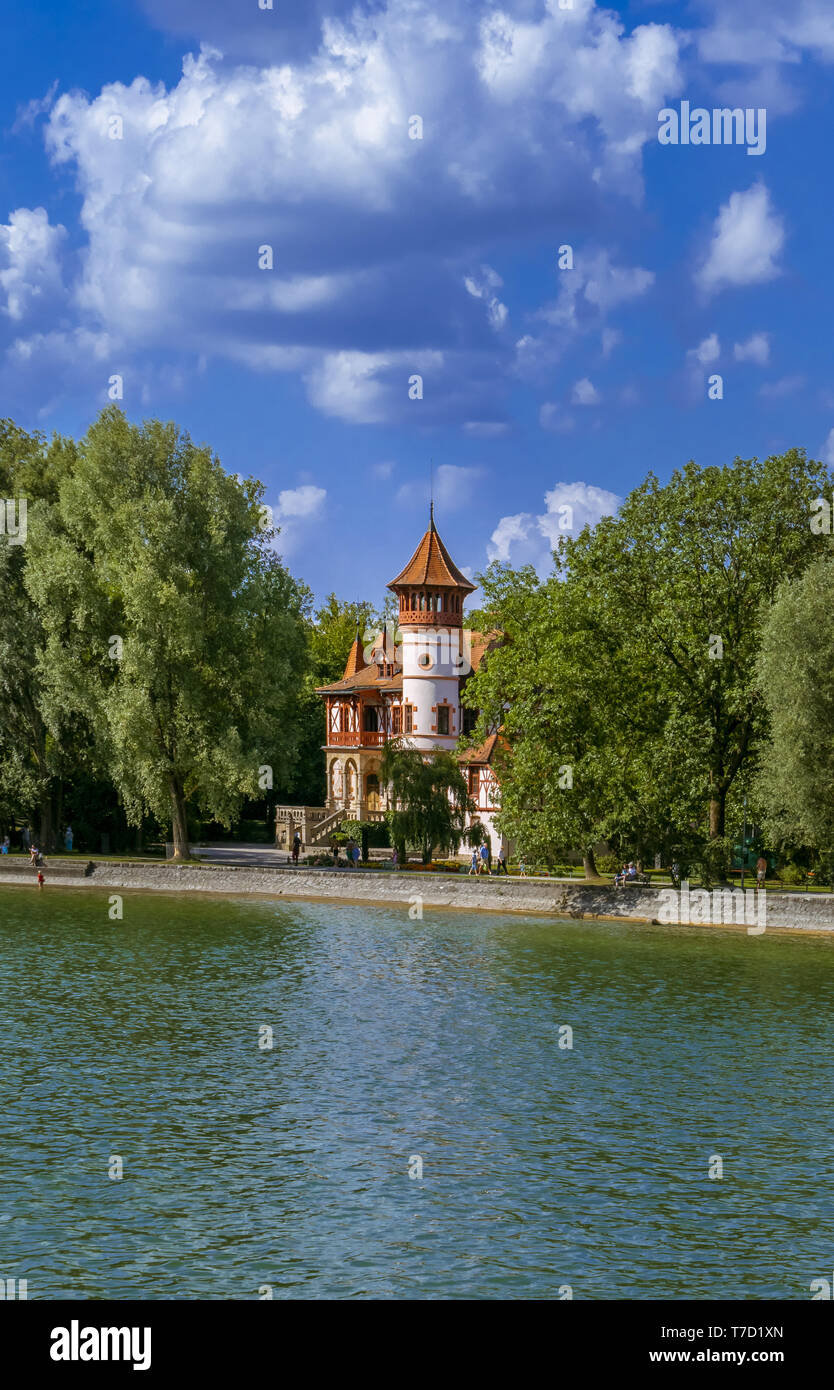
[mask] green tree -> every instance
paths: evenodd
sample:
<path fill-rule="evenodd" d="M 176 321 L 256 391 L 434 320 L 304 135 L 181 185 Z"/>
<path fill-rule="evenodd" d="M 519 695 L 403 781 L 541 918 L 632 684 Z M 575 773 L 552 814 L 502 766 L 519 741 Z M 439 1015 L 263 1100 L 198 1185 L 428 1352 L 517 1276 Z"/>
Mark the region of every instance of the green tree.
<path fill-rule="evenodd" d="M 201 814 L 229 826 L 245 797 L 257 796 L 270 776 L 284 777 L 293 768 L 298 738 L 295 703 L 305 665 L 304 594 L 274 554 L 272 534 L 263 530 L 260 485 L 251 480 L 241 484 L 225 473 L 216 457 L 171 425 L 152 420 L 135 427 L 116 407 L 104 410 L 81 443 L 75 469 L 61 481 L 57 505 L 38 519 L 30 535 L 32 561 L 26 586 L 40 613 L 47 639 L 39 660 L 47 719 L 54 728 L 66 710 L 85 716 L 95 733 L 97 754 L 119 791 L 130 823 L 138 825 L 144 812 L 171 823 L 176 859 L 188 854 L 187 806 L 193 803 Z"/>
<path fill-rule="evenodd" d="M 625 500 L 618 515 L 559 543 L 555 574 L 540 585 L 533 573 L 492 570 L 482 580 L 488 604 L 480 625 L 505 631 L 507 639 L 468 684 L 466 702 L 484 711 L 475 738 L 500 721 L 509 745 L 503 757 L 501 826 L 530 852 L 582 849 L 588 873 L 594 870 L 589 848 L 599 839 L 664 850 L 676 839 L 691 839 L 694 826 L 704 839 L 724 840 L 727 799 L 742 769 L 752 760 L 768 726 L 754 675 L 762 615 L 784 577 L 803 573 L 820 543 L 810 529 L 813 500 L 831 488 L 826 469 L 795 449 L 764 461 L 738 459 L 729 467 L 702 468 L 690 462 L 664 486 L 652 475 Z M 559 767 L 572 768 L 572 786 L 566 786 Z"/>
<path fill-rule="evenodd" d="M 307 672 L 298 699 L 298 720 L 300 732 L 298 759 L 289 792 L 295 804 L 323 805 L 326 795 L 325 757 L 322 750 L 326 742 L 325 706 L 321 696 L 316 694 L 316 688 L 342 678 L 353 642 L 358 634 L 361 642 L 366 643 L 379 626 L 372 604 L 366 601 L 342 601 L 332 592 L 307 621 L 309 660 Z"/>
<path fill-rule="evenodd" d="M 381 780 L 389 786 L 396 809 L 389 811 L 387 818 L 393 843 L 399 846 L 409 843 L 420 847 L 423 863 L 428 864 L 436 847 L 441 853 L 456 852 L 465 834 L 467 814 L 472 808 L 465 780 L 453 755 L 443 751 L 426 756 L 396 739 L 386 743 L 381 764 Z"/>
<path fill-rule="evenodd" d="M 763 752 L 755 791 L 765 810 L 765 828 L 775 844 L 834 850 L 834 606 L 834 557 L 828 548 L 800 578 L 784 582 L 764 622 L 758 665 L 759 686 L 770 717 L 771 737 Z"/>
<path fill-rule="evenodd" d="M 37 820 L 36 835 L 44 848 L 52 848 L 62 800 L 63 780 L 75 756 L 82 757 L 85 731 L 65 711 L 49 725 L 43 713 L 42 677 L 39 662 L 46 641 L 39 615 L 26 590 L 26 573 L 32 562 L 30 541 L 12 543 L 4 528 L 0 538 L 0 797 L 0 809 L 5 819 L 16 817 Z M 0 421 L 0 499 L 15 499 L 19 514 L 25 501 L 27 533 L 57 499 L 59 486 L 74 464 L 75 451 L 73 443 L 56 435 L 49 444 L 40 434 L 28 434 L 8 419 Z"/>

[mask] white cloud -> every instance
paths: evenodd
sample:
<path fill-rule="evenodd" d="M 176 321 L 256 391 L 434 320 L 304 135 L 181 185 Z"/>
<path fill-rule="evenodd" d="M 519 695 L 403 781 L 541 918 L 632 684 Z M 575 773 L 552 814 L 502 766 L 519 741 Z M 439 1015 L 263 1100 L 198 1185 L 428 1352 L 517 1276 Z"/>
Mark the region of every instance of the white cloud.
<path fill-rule="evenodd" d="M 326 489 L 310 484 L 305 484 L 293 489 L 280 491 L 276 515 L 277 519 L 294 518 L 307 518 L 320 514 L 327 495 Z"/>
<path fill-rule="evenodd" d="M 714 234 L 705 260 L 696 273 L 696 281 L 706 293 L 713 293 L 728 286 L 739 286 L 763 283 L 776 277 L 780 272 L 776 259 L 784 246 L 785 234 L 783 220 L 773 209 L 767 187 L 760 182 L 745 192 L 734 192 L 720 210 L 714 226 Z"/>
<path fill-rule="evenodd" d="M 506 516 L 501 519 L 492 534 L 488 548 L 488 561 L 510 562 L 513 545 L 527 542 L 534 525 L 534 518 L 528 513 L 520 513 L 513 516 Z"/>
<path fill-rule="evenodd" d="M 604 516 L 613 515 L 621 504 L 622 498 L 608 490 L 581 482 L 557 484 L 545 494 L 546 512 L 537 519 L 539 529 L 555 546 L 559 538 L 567 534 L 576 536 L 586 525 L 593 526 Z"/>
<path fill-rule="evenodd" d="M 583 482 L 565 483 L 559 482 L 544 495 L 545 511 L 537 516 L 525 512 L 501 518 L 492 534 L 488 548 L 488 560 L 509 563 L 515 566 L 533 564 L 541 576 L 552 570 L 552 553 L 561 538 L 569 535 L 576 536 L 586 525 L 595 526 L 603 516 L 614 514 L 623 500 L 614 493 Z"/>
<path fill-rule="evenodd" d="M 560 404 L 552 402 L 546 402 L 541 405 L 539 416 L 539 423 L 543 429 L 558 433 L 568 433 L 575 428 L 575 419 L 566 413 Z"/>
<path fill-rule="evenodd" d="M 587 377 L 575 382 L 572 392 L 571 399 L 574 404 L 585 406 L 598 404 L 601 400 L 600 394 Z"/>
<path fill-rule="evenodd" d="M 391 478 L 394 470 L 394 466 L 392 462 L 388 461 L 383 461 L 373 465 L 371 471 L 374 476 L 381 480 L 387 480 Z"/>
<path fill-rule="evenodd" d="M 34 209 L 20 208 L 12 212 L 7 225 L 0 224 L 0 249 L 5 255 L 6 267 L 0 271 L 0 287 L 6 298 L 5 311 L 12 320 L 22 320 L 36 300 L 54 301 L 62 295 L 60 245 L 67 232 L 62 225 L 51 226 L 45 208 L 39 207 Z"/>
<path fill-rule="evenodd" d="M 485 227 L 505 238 L 556 222 L 570 202 L 577 238 L 584 234 L 599 203 L 615 193 L 639 198 L 641 147 L 656 136 L 656 111 L 680 87 L 679 38 L 670 25 L 641 25 L 628 34 L 616 14 L 582 0 L 566 11 L 550 3 L 534 22 L 484 13 L 467 1 L 392 0 L 367 12 L 338 0 L 343 17 L 327 19 L 316 47 L 313 23 L 292 24 L 291 58 L 269 37 L 257 50 L 254 23 L 237 24 L 255 61 L 239 66 L 207 48 L 185 59 L 181 78 L 169 86 L 143 78 L 105 85 L 98 94 L 65 93 L 51 106 L 46 145 L 53 161 L 75 175 L 84 235 L 72 303 L 80 324 L 131 355 L 173 354 L 233 359 L 259 370 L 300 372 L 317 409 L 359 424 L 405 419 L 411 403 L 398 384 L 400 370 L 422 354 L 444 362 L 444 373 L 420 421 L 491 422 L 512 381 L 499 331 L 510 321 L 495 270 L 480 266 Z M 652 273 L 601 264 L 582 273 L 583 314 L 593 318 L 642 292 Z M 201 7 L 199 32 L 237 31 L 213 6 Z M 461 314 L 461 285 L 486 311 Z M 274 269 L 258 269 L 258 247 L 272 245 Z M 422 112 L 424 139 L 409 139 L 409 118 Z M 108 121 L 117 114 L 123 120 L 123 139 L 108 139 Z"/>
<path fill-rule="evenodd" d="M 465 433 L 476 438 L 496 438 L 505 435 L 509 429 L 509 424 L 503 421 L 487 420 L 473 420 L 464 422 L 463 428 Z"/>
<path fill-rule="evenodd" d="M 821 449 L 821 460 L 830 466 L 834 466 L 834 427 L 829 432 L 825 442 Z"/>
<path fill-rule="evenodd" d="M 321 521 L 327 494 L 326 489 L 313 484 L 304 483 L 294 488 L 280 491 L 276 506 L 266 509 L 269 523 L 280 529 L 275 542 L 275 549 L 286 559 L 293 554 L 309 535 L 311 527 L 317 526 Z"/>
<path fill-rule="evenodd" d="M 505 326 L 508 316 L 507 306 L 501 302 L 495 294 L 494 290 L 501 287 L 503 283 L 500 276 L 490 267 L 484 264 L 481 268 L 481 279 L 477 280 L 471 276 L 466 276 L 464 280 L 465 287 L 470 295 L 478 299 L 484 300 L 486 304 L 488 320 L 492 328 L 497 330 Z"/>
<path fill-rule="evenodd" d="M 619 329 L 613 328 L 604 328 L 601 337 L 601 345 L 604 358 L 608 358 L 616 347 L 622 341 L 623 335 Z"/>
<path fill-rule="evenodd" d="M 703 366 L 714 363 L 719 359 L 721 351 L 719 339 L 717 333 L 713 332 L 696 347 L 688 351 L 687 357 Z"/>
<path fill-rule="evenodd" d="M 751 362 L 761 366 L 768 364 L 770 353 L 770 342 L 769 335 L 764 332 L 755 332 L 746 342 L 734 344 L 734 359 L 739 362 Z"/>
<path fill-rule="evenodd" d="M 801 374 L 792 374 L 771 382 L 764 383 L 759 389 L 759 393 L 763 398 L 776 400 L 783 399 L 799 391 L 805 384 L 805 377 Z"/>

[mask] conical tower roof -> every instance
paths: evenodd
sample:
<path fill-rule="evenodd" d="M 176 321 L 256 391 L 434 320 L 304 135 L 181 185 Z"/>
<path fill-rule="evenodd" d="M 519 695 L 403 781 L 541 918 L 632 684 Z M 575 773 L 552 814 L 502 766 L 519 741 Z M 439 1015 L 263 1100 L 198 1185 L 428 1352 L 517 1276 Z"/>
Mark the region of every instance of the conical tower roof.
<path fill-rule="evenodd" d="M 360 640 L 359 628 L 357 627 L 356 635 L 352 644 L 342 679 L 354 676 L 367 665 L 363 653 L 363 649 Z"/>
<path fill-rule="evenodd" d="M 466 593 L 472 593 L 477 586 L 470 582 L 453 562 L 435 527 L 432 503 L 429 526 L 408 563 L 398 576 L 386 586 L 391 589 L 427 586 L 456 588 Z"/>

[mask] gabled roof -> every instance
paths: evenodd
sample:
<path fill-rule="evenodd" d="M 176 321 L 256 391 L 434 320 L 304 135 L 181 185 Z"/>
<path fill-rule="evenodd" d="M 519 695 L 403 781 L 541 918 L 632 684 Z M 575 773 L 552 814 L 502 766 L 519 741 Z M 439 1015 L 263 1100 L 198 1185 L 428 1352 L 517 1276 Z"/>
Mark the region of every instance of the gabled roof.
<path fill-rule="evenodd" d="M 500 737 L 502 746 L 506 747 L 506 740 L 496 731 L 489 736 L 483 744 L 477 747 L 468 748 L 457 754 L 459 762 L 467 764 L 490 764 Z"/>
<path fill-rule="evenodd" d="M 373 663 L 347 675 L 335 682 L 316 688 L 316 694 L 338 694 L 347 695 L 360 690 L 376 690 L 381 693 L 390 693 L 402 690 L 402 674 L 400 665 L 395 665 L 393 675 L 380 677 L 377 665 Z"/>
<path fill-rule="evenodd" d="M 435 527 L 432 504 L 429 527 L 422 538 L 411 559 L 399 575 L 388 584 L 388 588 L 429 586 L 456 588 L 470 594 L 476 588 L 457 567 L 452 560 Z"/>

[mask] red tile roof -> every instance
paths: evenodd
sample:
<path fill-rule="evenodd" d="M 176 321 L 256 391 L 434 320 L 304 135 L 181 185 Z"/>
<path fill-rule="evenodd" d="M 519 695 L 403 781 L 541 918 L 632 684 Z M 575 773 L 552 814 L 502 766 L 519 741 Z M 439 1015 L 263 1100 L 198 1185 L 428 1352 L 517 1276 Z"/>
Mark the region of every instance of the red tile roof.
<path fill-rule="evenodd" d="M 399 575 L 388 584 L 387 588 L 426 586 L 456 588 L 470 594 L 476 588 L 457 567 L 452 560 L 435 527 L 432 510 L 430 524 L 409 562 Z"/>

